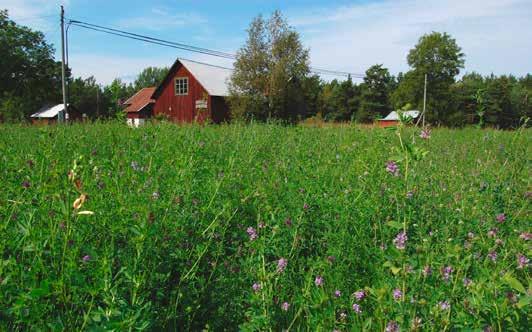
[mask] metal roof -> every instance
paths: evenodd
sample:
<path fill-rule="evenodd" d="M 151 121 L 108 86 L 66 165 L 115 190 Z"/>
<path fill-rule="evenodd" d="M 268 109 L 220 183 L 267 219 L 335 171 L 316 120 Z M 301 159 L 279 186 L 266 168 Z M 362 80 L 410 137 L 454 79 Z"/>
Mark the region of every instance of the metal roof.
<path fill-rule="evenodd" d="M 35 113 L 30 116 L 32 118 L 53 118 L 57 116 L 59 112 L 64 110 L 64 104 L 57 104 L 57 105 L 49 107 L 45 107 L 41 108 L 38 112 Z"/>
<path fill-rule="evenodd" d="M 380 120 L 389 121 L 398 121 L 399 119 L 399 115 L 397 111 L 392 111 L 392 112 L 382 119 Z M 406 111 L 402 112 L 403 116 L 406 116 L 411 117 L 414 119 L 415 119 L 419 116 L 420 112 L 416 110 L 412 110 L 410 111 Z"/>
<path fill-rule="evenodd" d="M 151 87 L 147 88 L 144 88 L 140 90 L 127 100 L 123 104 L 128 106 L 124 111 L 127 113 L 133 113 L 138 112 L 145 108 L 148 105 L 155 102 L 155 100 L 151 98 L 155 90 L 155 87 Z"/>
<path fill-rule="evenodd" d="M 179 59 L 179 60 L 183 65 L 207 91 L 212 96 L 229 96 L 228 84 L 232 73 L 231 69 L 202 63 L 189 60 Z"/>

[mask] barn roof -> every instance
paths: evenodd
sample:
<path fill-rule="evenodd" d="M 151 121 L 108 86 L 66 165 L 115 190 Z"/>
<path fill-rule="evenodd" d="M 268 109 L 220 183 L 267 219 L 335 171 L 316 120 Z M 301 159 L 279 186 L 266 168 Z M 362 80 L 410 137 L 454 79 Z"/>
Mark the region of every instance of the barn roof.
<path fill-rule="evenodd" d="M 380 120 L 389 121 L 398 121 L 399 119 L 399 115 L 397 111 L 393 111 L 389 114 L 384 118 Z M 420 112 L 416 110 L 412 110 L 410 111 L 406 111 L 401 113 L 405 116 L 411 117 L 414 119 L 416 119 L 419 115 Z"/>
<path fill-rule="evenodd" d="M 127 113 L 134 113 L 139 112 L 143 109 L 148 105 L 155 102 L 155 100 L 151 98 L 156 88 L 154 87 L 150 87 L 148 88 L 144 88 L 140 90 L 131 97 L 124 102 L 124 105 L 128 105 L 124 111 Z"/>
<path fill-rule="evenodd" d="M 30 116 L 32 118 L 53 118 L 57 116 L 59 112 L 64 110 L 64 104 L 56 104 L 58 105 L 51 106 L 47 106 L 43 107 L 40 109 L 35 113 Z"/>
<path fill-rule="evenodd" d="M 232 69 L 214 65 L 207 64 L 195 61 L 182 59 L 178 58 L 170 69 L 166 77 L 155 91 L 152 98 L 157 98 L 159 94 L 162 90 L 163 86 L 167 84 L 171 76 L 179 69 L 179 65 L 183 65 L 188 70 L 207 92 L 210 96 L 229 96 L 228 84 L 232 73 Z"/>

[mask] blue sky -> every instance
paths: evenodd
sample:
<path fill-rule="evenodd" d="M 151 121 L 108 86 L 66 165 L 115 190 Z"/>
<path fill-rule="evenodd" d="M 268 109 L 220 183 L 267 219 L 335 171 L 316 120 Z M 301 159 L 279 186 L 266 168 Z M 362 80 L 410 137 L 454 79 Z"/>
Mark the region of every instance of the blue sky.
<path fill-rule="evenodd" d="M 236 51 L 245 42 L 247 25 L 258 14 L 269 15 L 274 9 L 280 9 L 301 35 L 304 45 L 310 48 L 312 65 L 316 67 L 362 73 L 371 65 L 380 63 L 389 68 L 392 73 L 408 70 L 406 55 L 422 34 L 434 31 L 448 32 L 456 39 L 466 55 L 465 72 L 524 75 L 532 70 L 532 0 L 382 0 L 326 1 L 311 0 L 279 1 L 255 0 L 240 1 L 184 0 L 177 1 L 93 0 L 0 0 L 0 8 L 7 8 L 15 21 L 45 32 L 47 39 L 59 49 L 60 39 L 58 19 L 59 4 L 65 4 L 67 17 L 165 39 L 228 52 Z M 70 49 L 70 62 L 74 75 L 86 77 L 94 75 L 100 83 L 108 83 L 117 76 L 129 81 L 145 66 L 170 66 L 177 56 L 218 64 L 231 65 L 225 60 L 106 35 L 72 26 L 69 33 Z"/>

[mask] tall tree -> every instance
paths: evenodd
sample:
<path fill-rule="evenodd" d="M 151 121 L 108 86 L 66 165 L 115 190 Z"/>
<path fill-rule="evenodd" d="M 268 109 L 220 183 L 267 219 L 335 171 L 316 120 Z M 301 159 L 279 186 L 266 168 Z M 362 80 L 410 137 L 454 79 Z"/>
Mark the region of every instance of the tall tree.
<path fill-rule="evenodd" d="M 152 87 L 156 87 L 160 84 L 167 74 L 169 69 L 168 67 L 147 67 L 141 71 L 141 72 L 137 77 L 133 84 L 135 90 L 137 91 L 143 88 Z"/>
<path fill-rule="evenodd" d="M 370 122 L 379 117 L 386 116 L 392 109 L 390 99 L 390 94 L 392 90 L 394 81 L 387 68 L 384 68 L 383 65 L 373 65 L 367 70 L 364 78 L 364 82 L 361 87 L 362 91 L 360 109 L 357 114 L 357 120 L 361 122 Z"/>
<path fill-rule="evenodd" d="M 301 106 L 304 100 L 303 82 L 309 73 L 309 51 L 303 47 L 298 33 L 290 27 L 280 12 L 276 10 L 267 21 L 260 16 L 253 20 L 248 30 L 248 38 L 245 45 L 238 51 L 230 86 L 231 97 L 230 102 L 235 116 L 251 117 L 259 119 L 275 118 L 294 121 L 305 112 L 305 108 Z"/>
<path fill-rule="evenodd" d="M 60 63 L 54 60 L 54 47 L 46 42 L 43 34 L 20 25 L 9 19 L 7 11 L 0 11 L 0 120 L 17 120 L 25 118 L 47 103 L 54 103 L 60 101 L 61 89 L 61 76 Z"/>
<path fill-rule="evenodd" d="M 450 89 L 460 71 L 464 66 L 464 55 L 454 39 L 446 33 L 433 32 L 421 37 L 413 49 L 411 49 L 407 57 L 407 60 L 411 70 L 405 74 L 393 96 L 395 107 L 401 107 L 403 104 L 410 103 L 421 109 L 423 100 L 424 78 L 426 74 L 428 79 L 427 100 L 427 120 L 434 122 L 441 122 L 445 123 L 447 113 L 452 106 L 450 102 L 451 98 L 451 93 Z"/>

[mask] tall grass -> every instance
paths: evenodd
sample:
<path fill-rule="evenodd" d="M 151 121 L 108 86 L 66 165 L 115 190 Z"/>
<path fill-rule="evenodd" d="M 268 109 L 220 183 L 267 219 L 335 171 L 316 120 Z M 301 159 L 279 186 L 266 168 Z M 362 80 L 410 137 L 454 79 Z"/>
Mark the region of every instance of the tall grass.
<path fill-rule="evenodd" d="M 530 305 L 530 214 L 530 131 L 460 130 L 437 129 L 424 141 L 413 128 L 398 132 L 357 127 L 325 128 L 287 127 L 274 125 L 178 126 L 162 124 L 130 130 L 119 123 L 49 127 L 0 126 L 0 329 L 19 330 L 282 330 L 394 330 L 395 326 L 404 330 L 526 330 Z M 397 172 L 386 171 L 389 161 L 396 165 Z"/>

